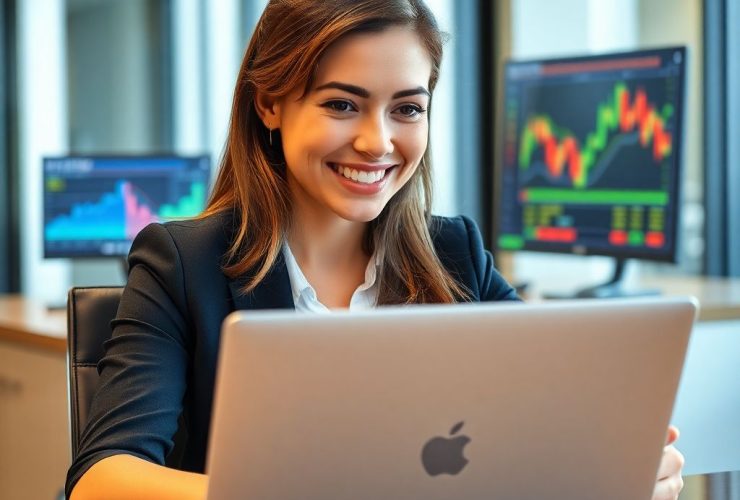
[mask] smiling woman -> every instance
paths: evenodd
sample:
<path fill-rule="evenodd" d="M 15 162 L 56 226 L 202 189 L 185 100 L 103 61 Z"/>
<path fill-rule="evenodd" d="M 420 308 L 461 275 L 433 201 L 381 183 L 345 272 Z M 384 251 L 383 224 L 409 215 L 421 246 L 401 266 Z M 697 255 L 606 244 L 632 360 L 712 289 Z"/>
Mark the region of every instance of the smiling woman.
<path fill-rule="evenodd" d="M 206 217 L 235 206 L 237 213 L 251 216 L 239 218 L 240 232 L 231 244 L 226 272 L 235 278 L 252 269 L 252 278 L 243 283 L 245 293 L 253 289 L 271 270 L 286 240 L 302 270 L 327 306 L 346 306 L 356 286 L 330 279 L 332 275 L 362 277 L 372 254 L 386 255 L 377 268 L 377 304 L 420 302 L 452 302 L 466 296 L 465 287 L 452 278 L 430 246 L 431 166 L 428 141 L 431 97 L 439 75 L 443 37 L 426 5 L 415 1 L 369 2 L 332 2 L 320 7 L 310 2 L 271 2 L 265 11 L 259 26 L 245 56 L 236 88 L 230 132 L 222 168 Z M 331 272 L 321 269 L 324 262 L 331 262 Z M 255 234 L 250 225 L 264 229 Z"/>
<path fill-rule="evenodd" d="M 356 310 L 391 304 L 518 300 L 515 292 L 499 274 L 475 224 L 467 218 L 431 217 L 431 165 L 429 155 L 429 117 L 442 54 L 442 36 L 430 11 L 420 0 L 271 0 L 267 6 L 244 57 L 235 89 L 229 132 L 218 178 L 206 211 L 193 221 L 149 225 L 137 236 L 129 256 L 129 276 L 103 357 L 99 364 L 100 383 L 67 480 L 67 493 L 75 500 L 90 498 L 204 498 L 208 479 L 204 474 L 222 322 L 234 309 L 294 309 L 300 312 L 328 312 L 341 307 Z M 670 465 L 667 476 L 674 477 L 677 467 Z"/>
<path fill-rule="evenodd" d="M 428 127 L 427 111 L 431 95 L 427 89 L 432 69 L 430 57 L 413 29 L 402 26 L 389 28 L 379 33 L 353 33 L 335 42 L 320 59 L 309 89 L 297 88 L 280 98 L 258 91 L 256 102 L 257 112 L 267 129 L 280 129 L 292 213 L 288 241 L 304 274 L 311 276 L 320 301 L 330 307 L 344 307 L 363 277 L 370 253 L 381 249 L 390 256 L 403 253 L 414 257 L 421 253 L 418 249 L 405 247 L 406 242 L 413 243 L 413 226 L 415 222 L 421 235 L 427 231 L 422 207 L 411 203 L 408 208 L 406 228 L 411 238 L 377 239 L 382 230 L 368 231 L 367 223 L 378 219 L 386 206 L 398 203 L 392 200 L 416 175 L 427 149 Z M 389 282 L 393 284 L 380 303 L 407 301 L 410 296 L 422 294 L 412 288 L 433 290 L 430 298 L 450 300 L 454 285 L 445 290 L 444 276 L 431 286 L 422 288 L 418 281 L 406 280 L 413 286 L 402 297 L 397 293 L 405 278 L 383 270 L 381 263 L 380 287 Z M 348 274 L 358 276 L 359 282 L 342 286 L 341 281 L 327 279 L 327 272 L 322 267 L 322 256 L 332 255 L 332 269 L 340 276 Z M 409 268 L 404 273 L 410 276 L 426 271 L 421 267 Z M 428 270 L 442 269 L 430 254 Z M 412 184 L 398 200 L 415 196 Z M 378 225 L 396 224 L 386 216 Z M 318 236 L 325 243 L 319 247 L 313 242 Z M 360 235 L 367 236 L 366 246 L 362 248 Z"/>

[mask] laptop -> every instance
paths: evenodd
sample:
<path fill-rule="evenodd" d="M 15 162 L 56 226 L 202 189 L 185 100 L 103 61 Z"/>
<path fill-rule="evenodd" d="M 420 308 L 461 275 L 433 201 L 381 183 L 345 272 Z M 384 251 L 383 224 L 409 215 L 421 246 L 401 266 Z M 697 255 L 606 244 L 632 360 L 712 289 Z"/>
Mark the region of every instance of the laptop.
<path fill-rule="evenodd" d="M 235 312 L 224 323 L 207 465 L 210 499 L 453 499 L 650 499 L 697 306 L 691 298 L 597 300 L 532 304 L 478 304 L 389 307 L 369 311 L 311 315 L 292 312 Z"/>

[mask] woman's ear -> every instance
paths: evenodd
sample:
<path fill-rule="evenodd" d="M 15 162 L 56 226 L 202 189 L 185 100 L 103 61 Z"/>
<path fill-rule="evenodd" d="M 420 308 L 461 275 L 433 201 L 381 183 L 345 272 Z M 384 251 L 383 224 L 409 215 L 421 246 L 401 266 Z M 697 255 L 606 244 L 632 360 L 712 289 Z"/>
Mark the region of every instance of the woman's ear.
<path fill-rule="evenodd" d="M 256 111 L 266 128 L 272 130 L 280 128 L 280 106 L 279 99 L 272 95 L 258 91 L 256 93 L 254 102 Z"/>

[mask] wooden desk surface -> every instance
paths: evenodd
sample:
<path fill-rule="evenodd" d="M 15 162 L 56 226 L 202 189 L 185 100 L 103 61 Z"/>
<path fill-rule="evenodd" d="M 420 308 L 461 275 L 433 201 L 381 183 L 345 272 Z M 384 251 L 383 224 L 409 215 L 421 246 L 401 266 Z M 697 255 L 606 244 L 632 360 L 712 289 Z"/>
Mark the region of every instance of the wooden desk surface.
<path fill-rule="evenodd" d="M 66 311 L 62 310 L 49 311 L 45 305 L 17 295 L 0 296 L 0 341 L 7 341 L 62 354 L 66 353 Z M 660 276 L 643 278 L 631 285 L 640 287 L 661 289 L 665 295 L 692 295 L 697 297 L 701 305 L 699 321 L 711 321 L 735 319 L 740 320 L 740 279 L 697 277 L 682 277 Z M 533 294 L 536 298 L 538 291 L 534 290 Z"/>
<path fill-rule="evenodd" d="M 48 310 L 44 304 L 30 300 L 18 295 L 0 296 L 0 341 L 7 341 L 62 354 L 66 353 L 66 334 L 67 330 L 65 310 Z"/>
<path fill-rule="evenodd" d="M 690 295 L 696 297 L 700 304 L 699 321 L 740 320 L 740 278 L 724 278 L 693 276 L 650 276 L 637 279 L 625 283 L 625 289 L 659 289 L 664 296 L 683 296 Z M 536 301 L 540 301 L 543 291 L 563 288 L 561 284 L 538 283 L 535 287 L 528 289 L 525 299 Z"/>
<path fill-rule="evenodd" d="M 638 284 L 643 287 L 660 289 L 664 295 L 693 295 L 698 299 L 700 304 L 699 321 L 740 320 L 740 279 L 736 278 L 696 277 L 663 276 L 657 277 L 641 278 Z"/>

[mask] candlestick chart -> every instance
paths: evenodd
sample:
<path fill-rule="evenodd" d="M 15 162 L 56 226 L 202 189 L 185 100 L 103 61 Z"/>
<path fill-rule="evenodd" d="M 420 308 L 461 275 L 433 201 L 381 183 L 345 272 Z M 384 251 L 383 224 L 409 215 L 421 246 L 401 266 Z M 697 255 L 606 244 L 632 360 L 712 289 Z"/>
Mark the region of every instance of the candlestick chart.
<path fill-rule="evenodd" d="M 594 130 L 586 135 L 585 140 L 581 141 L 566 129 L 557 125 L 550 116 L 543 114 L 532 115 L 525 124 L 520 142 L 519 165 L 524 172 L 532 167 L 534 153 L 538 148 L 542 150 L 542 161 L 547 177 L 554 180 L 563 179 L 566 183 L 578 188 L 588 187 L 588 181 L 600 172 L 594 167 L 601 166 L 604 171 L 612 158 L 606 155 L 608 146 L 625 147 L 636 145 L 651 152 L 652 158 L 657 165 L 671 153 L 672 137 L 670 131 L 666 131 L 666 124 L 673 113 L 673 106 L 667 102 L 660 111 L 649 100 L 644 88 L 636 88 L 633 99 L 626 83 L 620 82 L 614 86 L 613 95 L 600 104 L 594 114 Z"/>
<path fill-rule="evenodd" d="M 643 256 L 673 253 L 680 161 L 683 52 L 665 50 L 644 55 L 550 61 L 534 64 L 513 64 L 508 67 L 505 84 L 500 212 L 499 248 L 515 250 L 526 248 L 565 252 L 575 247 L 609 254 L 630 249 Z"/>

